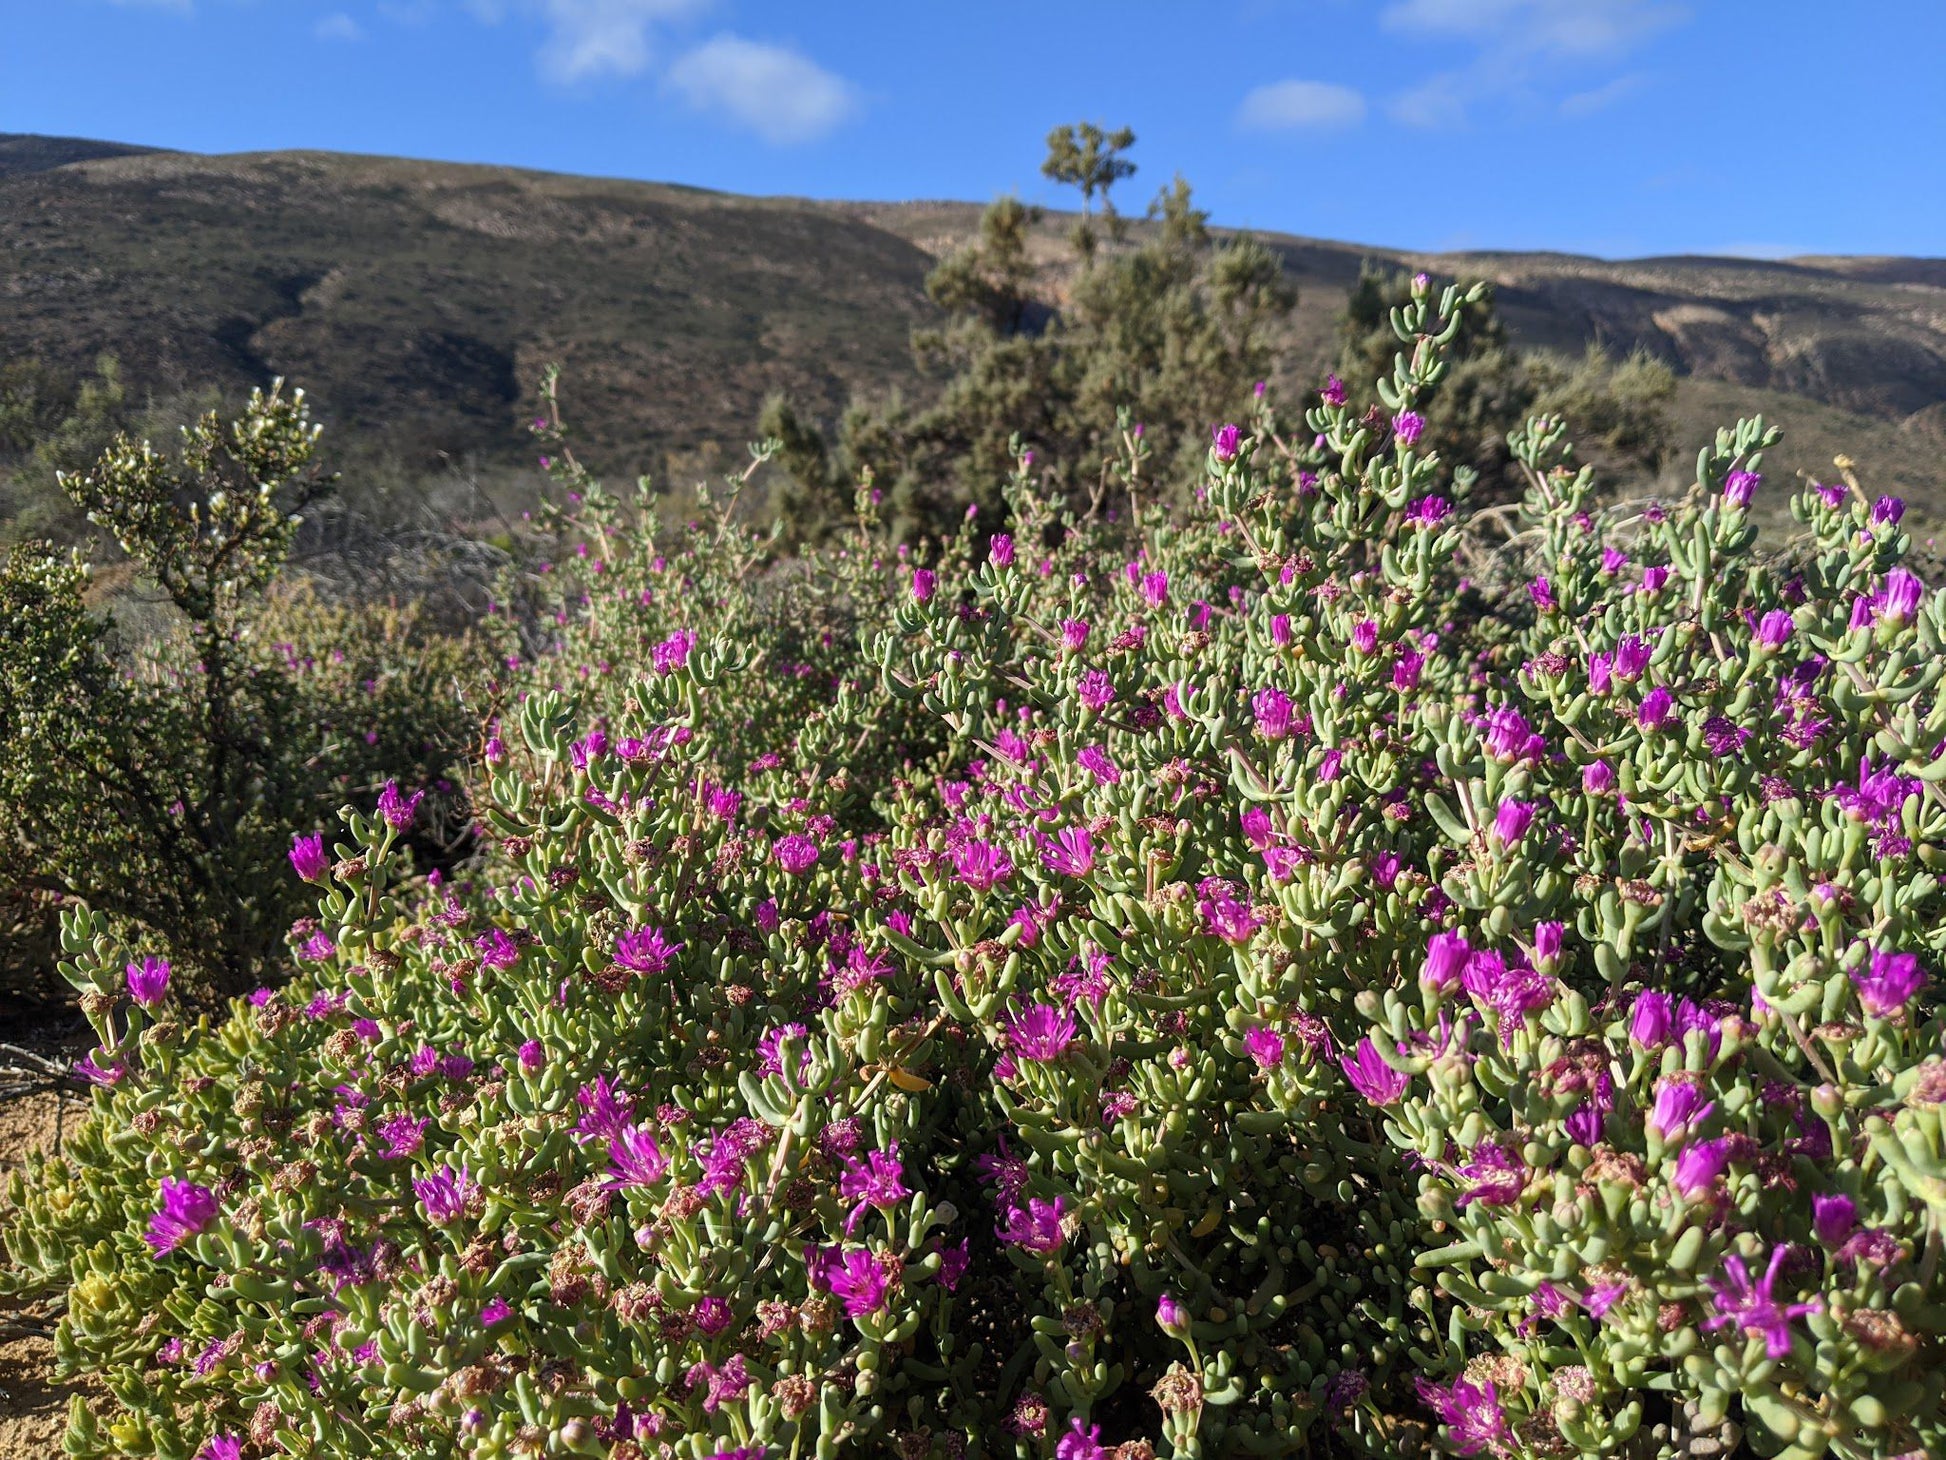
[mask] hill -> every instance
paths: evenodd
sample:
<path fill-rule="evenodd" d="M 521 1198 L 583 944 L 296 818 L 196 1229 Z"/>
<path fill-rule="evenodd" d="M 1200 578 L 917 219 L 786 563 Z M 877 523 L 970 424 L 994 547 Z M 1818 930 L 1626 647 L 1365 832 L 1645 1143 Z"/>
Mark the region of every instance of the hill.
<path fill-rule="evenodd" d="M 0 136 L 0 358 L 34 356 L 75 370 L 112 351 L 137 389 L 164 394 L 211 383 L 230 393 L 280 374 L 304 385 L 354 464 L 420 473 L 456 459 L 503 471 L 524 461 L 528 390 L 543 363 L 561 361 L 586 454 L 608 471 L 691 467 L 741 448 L 765 394 L 782 389 L 828 420 L 857 389 L 915 388 L 906 339 L 930 311 L 921 284 L 934 258 L 971 234 L 979 209 L 968 203 L 821 203 L 506 169 L 306 152 L 202 156 L 67 139 Z M 1333 321 L 1364 259 L 1493 280 L 1511 334 L 1520 346 L 1577 352 L 1592 338 L 1619 352 L 1640 346 L 1667 360 L 1683 377 L 1676 410 L 1685 440 L 1734 409 L 1763 409 L 1797 432 L 1777 466 L 1827 471 L 1832 450 L 1849 450 L 1874 485 L 1903 492 L 1946 521 L 1939 453 L 1946 448 L 1946 260 L 1669 258 L 1613 262 L 1556 254 L 1478 253 L 1439 256 L 1274 234 L 1268 238 L 1301 291 L 1279 370 L 1293 384 L 1312 381 L 1330 354 Z M 1060 217 L 1041 223 L 1048 292 L 1058 298 Z"/>

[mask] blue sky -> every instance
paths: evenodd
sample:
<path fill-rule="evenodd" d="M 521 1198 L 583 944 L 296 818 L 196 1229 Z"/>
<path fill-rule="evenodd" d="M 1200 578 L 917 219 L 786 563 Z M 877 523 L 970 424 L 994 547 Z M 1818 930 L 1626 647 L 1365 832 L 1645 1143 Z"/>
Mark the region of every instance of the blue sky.
<path fill-rule="evenodd" d="M 819 197 L 1060 197 L 1036 172 L 1047 128 L 1084 117 L 1137 130 L 1139 174 L 1117 200 L 1135 208 L 1181 171 L 1219 222 L 1409 248 L 1553 248 L 1614 257 L 1673 252 L 1946 254 L 1946 3 L 1934 0 L 1374 0 L 969 0 L 796 0 L 0 0 L 0 130 L 98 137 L 213 152 L 305 147 L 475 161 Z"/>

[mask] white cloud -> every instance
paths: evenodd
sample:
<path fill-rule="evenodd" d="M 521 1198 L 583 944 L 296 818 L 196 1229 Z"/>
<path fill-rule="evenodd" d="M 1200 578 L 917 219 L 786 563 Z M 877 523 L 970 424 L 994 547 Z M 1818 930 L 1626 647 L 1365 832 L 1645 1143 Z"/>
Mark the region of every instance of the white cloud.
<path fill-rule="evenodd" d="M 1359 91 L 1336 83 L 1291 79 L 1256 87 L 1245 96 L 1237 112 L 1236 123 L 1243 130 L 1268 132 L 1301 129 L 1331 129 L 1358 125 L 1366 115 L 1366 103 Z"/>
<path fill-rule="evenodd" d="M 1455 128 L 1464 124 L 1467 108 L 1477 88 L 1473 78 L 1466 73 L 1448 72 L 1434 76 L 1426 82 L 1395 97 L 1386 105 L 1388 114 L 1402 125 L 1428 130 Z"/>
<path fill-rule="evenodd" d="M 314 29 L 314 34 L 319 40 L 354 42 L 364 39 L 364 31 L 353 17 L 343 12 L 335 12 L 320 19 Z"/>
<path fill-rule="evenodd" d="M 856 92 L 850 83 L 789 48 L 758 43 L 726 32 L 676 60 L 667 73 L 667 84 L 697 109 L 720 113 L 774 145 L 810 142 L 829 133 L 857 110 Z"/>
<path fill-rule="evenodd" d="M 544 76 L 564 84 L 604 75 L 628 77 L 643 74 L 654 60 L 656 27 L 703 9 L 708 0 L 528 0 L 528 8 L 536 9 L 546 21 L 549 33 L 538 58 Z M 505 9 L 497 0 L 471 0 L 471 7 L 478 18 L 495 21 Z"/>
<path fill-rule="evenodd" d="M 1383 28 L 1406 37 L 1471 41 L 1476 49 L 1471 64 L 1437 74 L 1387 103 L 1388 114 L 1403 125 L 1431 129 L 1463 126 L 1473 105 L 1488 100 L 1519 100 L 1530 104 L 1548 88 L 1545 80 L 1563 67 L 1620 59 L 1659 32 L 1687 20 L 1687 10 L 1666 0 L 1395 0 L 1380 14 Z M 1645 78 L 1623 77 L 1568 97 L 1557 105 L 1561 115 L 1586 116 L 1620 99 Z"/>
<path fill-rule="evenodd" d="M 1684 10 L 1663 0 L 1396 0 L 1380 16 L 1386 29 L 1411 34 L 1460 36 L 1519 51 L 1558 56 L 1596 57 L 1617 55 L 1685 18 Z"/>
<path fill-rule="evenodd" d="M 1603 111 L 1643 89 L 1649 79 L 1645 74 L 1637 72 L 1623 75 L 1601 86 L 1568 96 L 1561 102 L 1559 110 L 1564 117 L 1581 118 Z"/>

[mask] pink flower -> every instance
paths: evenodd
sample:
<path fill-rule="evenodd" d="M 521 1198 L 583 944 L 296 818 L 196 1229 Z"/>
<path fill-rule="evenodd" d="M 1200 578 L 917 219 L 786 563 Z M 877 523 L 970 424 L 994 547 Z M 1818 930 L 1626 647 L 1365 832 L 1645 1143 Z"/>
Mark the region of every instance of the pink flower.
<path fill-rule="evenodd" d="M 140 964 L 130 963 L 126 966 L 125 977 L 131 997 L 143 1008 L 152 1009 L 161 1004 L 167 993 L 172 968 L 166 959 L 148 956 Z"/>
<path fill-rule="evenodd" d="M 806 872 L 818 861 L 820 850 L 816 843 L 809 838 L 799 834 L 791 834 L 777 840 L 772 851 L 778 863 L 786 873 L 795 876 Z"/>
<path fill-rule="evenodd" d="M 402 795 L 396 781 L 388 780 L 378 800 L 377 809 L 387 824 L 395 830 L 406 830 L 412 826 L 416 818 L 418 808 L 425 795 L 423 790 L 414 792 L 409 798 Z"/>
<path fill-rule="evenodd" d="M 1061 875 L 1082 878 L 1089 876 L 1093 869 L 1095 856 L 1091 834 L 1085 826 L 1065 827 L 1042 853 L 1043 864 L 1051 871 Z"/>
<path fill-rule="evenodd" d="M 1417 444 L 1424 430 L 1426 422 L 1423 416 L 1411 411 L 1400 411 L 1393 419 L 1393 431 L 1400 444 L 1409 448 Z"/>
<path fill-rule="evenodd" d="M 1266 1070 L 1274 1068 L 1282 1062 L 1285 1052 L 1285 1041 L 1277 1031 L 1261 1026 L 1251 1029 L 1245 1035 L 1243 1041 L 1246 1052 L 1259 1067 Z"/>
<path fill-rule="evenodd" d="M 1235 459 L 1239 450 L 1241 437 L 1239 428 L 1234 424 L 1227 423 L 1212 428 L 1212 451 L 1218 462 L 1227 463 Z"/>
<path fill-rule="evenodd" d="M 1367 1036 L 1360 1041 L 1353 1054 L 1339 1057 L 1340 1066 L 1353 1087 L 1373 1105 L 1386 1106 L 1399 1100 L 1409 1084 L 1409 1076 L 1386 1062 L 1371 1038 Z"/>
<path fill-rule="evenodd" d="M 641 928 L 618 935 L 612 955 L 616 964 L 633 972 L 650 976 L 658 976 L 665 973 L 684 945 L 669 942 L 659 928 Z"/>
<path fill-rule="evenodd" d="M 314 884 L 324 881 L 330 869 L 330 858 L 324 847 L 324 838 L 321 833 L 309 836 L 295 835 L 289 854 L 290 864 L 301 879 Z"/>
<path fill-rule="evenodd" d="M 218 1202 L 213 1192 L 207 1188 L 186 1180 L 163 1178 L 159 1186 L 163 1207 L 151 1217 L 145 1239 L 157 1256 L 166 1255 L 209 1226 L 218 1214 Z"/>
<path fill-rule="evenodd" d="M 606 1184 L 612 1188 L 649 1187 L 658 1184 L 669 1171 L 670 1159 L 662 1150 L 649 1129 L 629 1124 L 616 1133 L 610 1140 L 609 1151 L 612 1173 Z"/>
<path fill-rule="evenodd" d="M 1860 1005 L 1868 1015 L 1882 1019 L 1893 1018 L 1904 1012 L 1911 999 L 1927 984 L 1927 977 L 1915 954 L 1873 951 L 1868 966 L 1851 970 L 1849 975 L 1857 994 Z"/>
<path fill-rule="evenodd" d="M 855 1157 L 847 1158 L 839 1183 L 840 1198 L 855 1203 L 845 1222 L 845 1235 L 851 1236 L 868 1207 L 888 1210 L 896 1207 L 911 1193 L 903 1180 L 903 1170 L 897 1143 L 893 1142 L 887 1149 L 866 1152 L 863 1161 Z"/>
<path fill-rule="evenodd" d="M 911 588 L 912 596 L 917 602 L 925 603 L 934 595 L 936 584 L 936 573 L 932 570 L 920 568 L 913 570 Z"/>
<path fill-rule="evenodd" d="M 1008 1208 L 1003 1221 L 995 1229 L 1001 1240 L 1038 1256 L 1049 1256 L 1061 1250 L 1068 1242 L 1065 1198 L 1058 1195 L 1050 1202 L 1030 1197 L 1024 1206 L 1015 1205 Z"/>
<path fill-rule="evenodd" d="M 1780 1306 L 1773 1293 L 1773 1285 L 1790 1248 L 1785 1244 L 1774 1247 L 1765 1275 L 1754 1282 L 1743 1259 L 1734 1253 L 1723 1258 L 1724 1277 L 1709 1279 L 1716 1315 L 1700 1325 L 1706 1332 L 1732 1325 L 1749 1334 L 1763 1336 L 1768 1357 L 1774 1361 L 1786 1357 L 1791 1350 L 1790 1320 L 1823 1310 L 1820 1299 Z"/>
<path fill-rule="evenodd" d="M 1456 1379 L 1448 1390 L 1421 1378 L 1414 1381 L 1421 1400 L 1434 1410 L 1450 1431 L 1455 1454 L 1468 1456 L 1487 1451 L 1495 1454 L 1510 1453 L 1511 1431 L 1494 1384 L 1489 1381 L 1475 1384 L 1463 1378 Z"/>
<path fill-rule="evenodd" d="M 1022 1058 L 1038 1063 L 1048 1063 L 1058 1059 L 1077 1037 L 1077 1024 L 1071 1014 L 1049 1005 L 1033 1004 L 1005 1026 L 1010 1048 Z"/>

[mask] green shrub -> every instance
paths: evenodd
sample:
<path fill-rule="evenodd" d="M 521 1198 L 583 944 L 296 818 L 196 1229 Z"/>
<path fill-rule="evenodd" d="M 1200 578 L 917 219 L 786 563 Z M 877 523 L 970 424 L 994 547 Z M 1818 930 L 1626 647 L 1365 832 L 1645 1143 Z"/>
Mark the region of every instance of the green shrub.
<path fill-rule="evenodd" d="M 1946 1077 L 1930 971 L 1941 955 L 1942 600 L 1906 572 L 1898 505 L 1811 486 L 1792 502 L 1804 536 L 1786 570 L 1757 555 L 1748 510 L 1773 432 L 1749 420 L 1707 445 L 1681 502 L 1605 509 L 1549 419 L 1513 439 L 1530 563 L 1509 595 L 1488 598 L 1455 561 L 1469 523 L 1417 409 L 1477 292 L 1414 284 L 1379 433 L 1339 402 L 1281 420 L 1273 401 L 1210 437 L 1200 499 L 1115 520 L 1081 511 L 1021 453 L 1005 487 L 1014 532 L 935 567 L 812 557 L 804 581 L 843 583 L 876 691 L 850 690 L 839 733 L 805 715 L 762 657 L 754 542 L 725 517 L 665 557 L 577 476 L 590 586 L 511 694 L 478 782 L 491 855 L 455 885 L 414 883 L 396 853 L 409 805 L 348 812 L 338 845 L 292 848 L 319 905 L 291 935 L 300 975 L 191 1028 L 127 947 L 79 916 L 65 928 L 68 963 L 102 1039 L 94 1114 L 71 1150 L 16 1179 L 5 1239 L 17 1288 L 67 1290 L 62 1363 L 103 1374 L 116 1412 L 75 1411 L 70 1454 L 359 1456 L 1141 1456 L 1355 1454 L 1913 1456 L 1941 1451 L 1940 1120 Z M 932 717 L 937 738 L 857 748 L 850 718 L 870 695 Z M 870 767 L 873 819 L 841 824 L 851 768 Z"/>
<path fill-rule="evenodd" d="M 463 692 L 476 675 L 465 641 L 417 634 L 410 609 L 328 609 L 276 583 L 302 508 L 329 484 L 312 466 L 317 436 L 299 396 L 272 391 L 226 427 L 211 413 L 186 432 L 177 458 L 120 436 L 89 473 L 61 478 L 72 500 L 115 539 L 159 600 L 161 625 L 147 641 L 133 641 L 90 603 L 90 568 L 76 555 L 31 542 L 14 546 L 0 572 L 0 611 L 9 627 L 0 658 L 0 886 L 16 904 L 51 912 L 58 901 L 85 903 L 203 989 L 233 994 L 259 979 L 303 900 L 261 872 L 281 854 L 292 827 L 318 826 L 351 796 L 368 794 L 389 777 L 420 786 L 454 773 L 480 714 Z M 23 943 L 31 949 L 45 923 L 29 923 Z"/>

